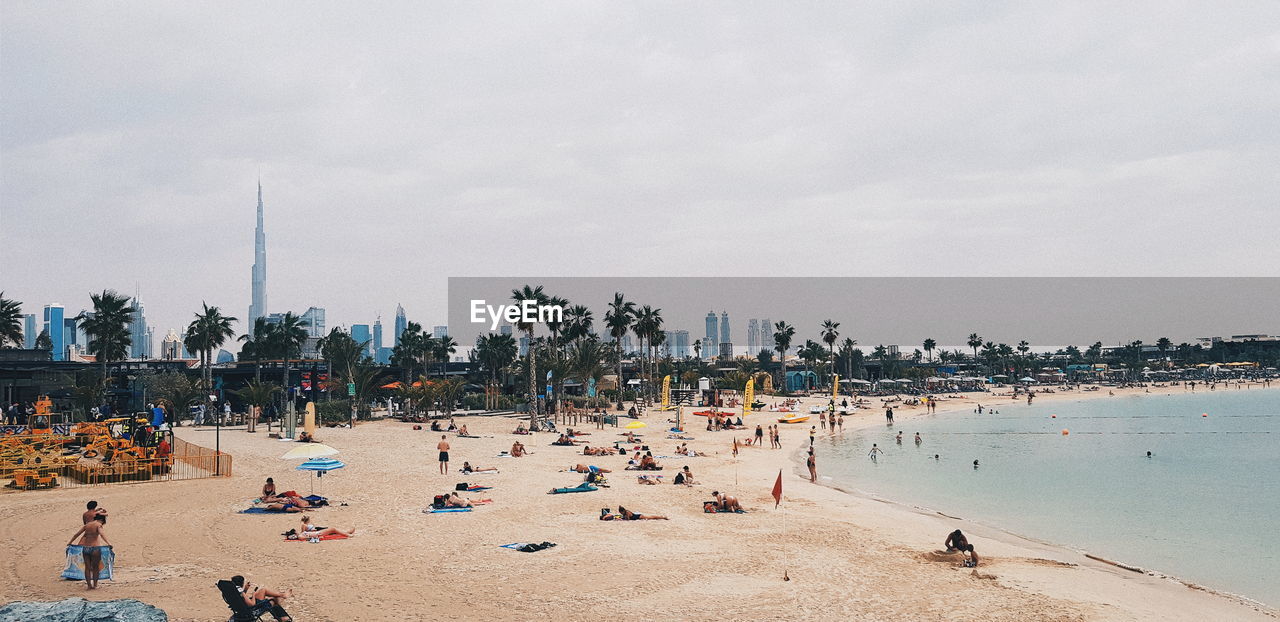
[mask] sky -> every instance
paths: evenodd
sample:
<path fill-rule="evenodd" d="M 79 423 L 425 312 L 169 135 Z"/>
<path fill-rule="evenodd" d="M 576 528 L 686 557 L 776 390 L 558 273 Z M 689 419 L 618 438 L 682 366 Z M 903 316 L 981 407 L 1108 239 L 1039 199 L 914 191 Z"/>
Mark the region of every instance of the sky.
<path fill-rule="evenodd" d="M 330 325 L 392 321 L 397 302 L 423 325 L 444 324 L 448 276 L 1280 276 L 1280 185 L 1280 4 L 1270 2 L 1021 3 L 1017 2 L 724 3 L 96 3 L 0 2 L 0 289 L 34 313 L 53 300 L 77 312 L 95 290 L 140 291 L 157 335 L 186 324 L 203 300 L 243 319 L 249 305 L 256 185 L 261 175 L 266 205 L 270 310 L 326 307 Z"/>

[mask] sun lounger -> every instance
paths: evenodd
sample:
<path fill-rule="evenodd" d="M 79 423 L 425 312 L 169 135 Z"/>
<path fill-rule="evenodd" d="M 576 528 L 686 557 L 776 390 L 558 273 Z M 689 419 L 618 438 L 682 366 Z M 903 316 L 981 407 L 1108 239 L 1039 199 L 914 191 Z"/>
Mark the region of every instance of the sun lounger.
<path fill-rule="evenodd" d="M 261 616 L 270 613 L 274 619 L 279 620 L 290 616 L 285 610 L 277 605 L 273 605 L 269 607 L 252 607 L 245 603 L 243 598 L 233 582 L 226 580 L 219 580 L 216 585 L 219 590 L 224 601 L 233 613 L 228 622 L 251 622 L 261 620 Z"/>

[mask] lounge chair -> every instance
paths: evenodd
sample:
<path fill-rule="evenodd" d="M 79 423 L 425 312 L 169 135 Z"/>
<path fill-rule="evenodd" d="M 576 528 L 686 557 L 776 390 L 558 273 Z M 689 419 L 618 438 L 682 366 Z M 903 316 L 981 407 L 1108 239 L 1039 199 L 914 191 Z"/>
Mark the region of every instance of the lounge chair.
<path fill-rule="evenodd" d="M 231 580 L 219 580 L 216 585 L 220 592 L 225 603 L 232 610 L 232 615 L 227 622 L 253 622 L 262 620 L 262 616 L 268 613 L 276 620 L 280 620 L 291 617 L 283 608 L 277 605 L 272 605 L 269 609 L 259 613 L 252 607 L 245 603 L 242 595 Z"/>

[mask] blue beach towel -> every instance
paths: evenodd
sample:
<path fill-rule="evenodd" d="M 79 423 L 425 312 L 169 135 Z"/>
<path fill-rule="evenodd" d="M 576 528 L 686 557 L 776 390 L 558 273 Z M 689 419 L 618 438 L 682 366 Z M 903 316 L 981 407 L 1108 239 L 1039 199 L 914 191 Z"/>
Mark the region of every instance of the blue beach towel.
<path fill-rule="evenodd" d="M 584 483 L 572 488 L 557 488 L 552 490 L 549 494 L 561 494 L 582 492 L 595 491 L 599 489 L 597 487 L 584 482 Z"/>
<path fill-rule="evenodd" d="M 435 513 L 448 513 L 471 512 L 473 508 L 467 507 L 461 508 L 432 508 L 424 511 L 424 513 L 434 514 Z"/>
<path fill-rule="evenodd" d="M 67 550 L 67 564 L 61 575 L 62 578 L 69 580 L 84 580 L 84 562 L 82 553 L 83 549 L 80 545 L 68 545 Z M 101 556 L 102 567 L 99 573 L 99 579 L 113 579 L 114 553 L 111 548 L 103 548 Z"/>

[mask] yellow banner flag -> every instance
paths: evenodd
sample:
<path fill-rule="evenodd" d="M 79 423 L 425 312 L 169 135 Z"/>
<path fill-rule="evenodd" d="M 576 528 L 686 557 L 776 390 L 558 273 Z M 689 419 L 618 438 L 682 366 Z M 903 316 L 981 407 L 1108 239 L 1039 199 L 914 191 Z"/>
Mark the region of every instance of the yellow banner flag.
<path fill-rule="evenodd" d="M 754 377 L 748 380 L 745 387 L 744 395 L 743 414 L 746 415 L 751 413 L 752 405 L 754 401 Z"/>
<path fill-rule="evenodd" d="M 839 394 L 839 385 L 840 377 L 838 374 L 833 376 L 833 389 L 832 398 L 833 400 L 837 398 Z"/>
<path fill-rule="evenodd" d="M 670 390 L 671 376 L 669 375 L 665 375 L 663 380 L 662 387 L 662 397 L 661 406 L 663 410 L 668 410 L 670 406 Z"/>

